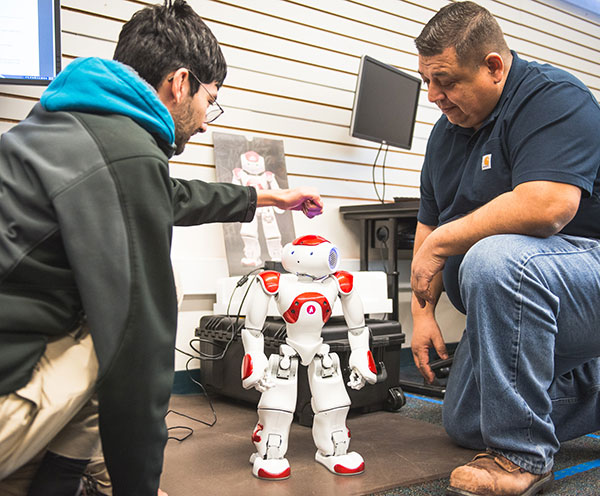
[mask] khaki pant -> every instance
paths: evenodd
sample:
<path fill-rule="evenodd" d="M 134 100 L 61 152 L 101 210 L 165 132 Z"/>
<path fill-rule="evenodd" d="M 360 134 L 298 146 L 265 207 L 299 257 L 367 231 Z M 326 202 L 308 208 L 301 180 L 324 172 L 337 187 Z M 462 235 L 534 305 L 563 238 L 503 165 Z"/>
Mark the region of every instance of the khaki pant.
<path fill-rule="evenodd" d="M 98 454 L 100 446 L 98 423 L 97 403 L 94 394 L 98 368 L 98 363 L 89 332 L 83 330 L 79 336 L 71 335 L 49 342 L 45 352 L 36 366 L 31 379 L 26 386 L 0 398 L 0 495 L 25 494 L 41 457 L 46 449 L 63 456 L 79 459 L 88 459 Z"/>

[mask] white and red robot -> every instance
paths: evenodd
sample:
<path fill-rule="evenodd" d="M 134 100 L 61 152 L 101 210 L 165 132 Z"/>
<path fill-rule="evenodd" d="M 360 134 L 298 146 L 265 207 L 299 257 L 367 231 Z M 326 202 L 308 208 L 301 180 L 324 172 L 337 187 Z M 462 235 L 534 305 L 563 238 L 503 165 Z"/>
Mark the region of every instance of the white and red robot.
<path fill-rule="evenodd" d="M 244 254 L 241 262 L 244 267 L 257 267 L 262 264 L 258 228 L 259 221 L 261 222 L 270 259 L 274 261 L 280 261 L 282 252 L 281 237 L 275 214 L 282 214 L 283 211 L 275 207 L 268 206 L 256 208 L 256 213 L 252 221 L 247 223 L 242 223 L 240 233 L 244 246 Z M 274 174 L 265 170 L 264 158 L 254 151 L 249 151 L 240 155 L 241 168 L 234 168 L 232 183 L 245 186 L 251 186 L 259 190 L 271 190 L 280 189 Z"/>
<path fill-rule="evenodd" d="M 242 382 L 245 389 L 254 387 L 262 393 L 258 406 L 258 421 L 252 436 L 257 451 L 249 458 L 253 466 L 252 473 L 258 478 L 276 480 L 289 478 L 290 466 L 285 456 L 287 450 L 289 433 L 296 405 L 299 362 L 308 368 L 309 384 L 312 396 L 311 403 L 314 414 L 312 433 L 317 450 L 315 459 L 333 473 L 341 475 L 354 475 L 364 472 L 364 460 L 357 452 L 349 452 L 350 432 L 345 424 L 351 402 L 345 387 L 340 360 L 336 353 L 330 353 L 328 344 L 323 343 L 322 328 L 331 315 L 335 301 L 339 296 L 348 329 L 348 337 L 351 353 L 349 358 L 350 376 L 348 385 L 354 389 L 361 389 L 366 383 L 376 383 L 376 367 L 369 345 L 369 331 L 365 324 L 362 302 L 353 287 L 353 277 L 349 272 L 337 271 L 340 253 L 334 245 L 320 236 L 308 235 L 299 238 L 283 247 L 282 266 L 289 272 L 296 274 L 296 278 L 280 277 L 280 273 L 273 271 L 262 272 L 256 279 L 258 283 L 250 297 L 242 338 L 245 354 L 242 365 Z M 266 358 L 262 330 L 272 297 L 286 322 L 287 332 L 286 344 L 281 344 L 279 353 Z"/>

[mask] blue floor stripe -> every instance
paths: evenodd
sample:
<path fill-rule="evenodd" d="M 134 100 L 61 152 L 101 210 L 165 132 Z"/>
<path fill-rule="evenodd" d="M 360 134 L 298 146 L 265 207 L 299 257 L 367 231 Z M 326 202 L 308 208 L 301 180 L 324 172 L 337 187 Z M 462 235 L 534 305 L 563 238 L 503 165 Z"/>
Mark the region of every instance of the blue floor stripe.
<path fill-rule="evenodd" d="M 596 439 L 600 439 L 600 435 L 590 434 L 586 435 L 586 437 L 588 437 Z"/>
<path fill-rule="evenodd" d="M 423 401 L 430 402 L 442 405 L 443 403 L 443 401 L 430 398 L 426 397 L 423 397 L 405 393 L 405 396 L 408 397 L 418 399 Z"/>
<path fill-rule="evenodd" d="M 559 480 L 566 477 L 570 477 L 577 474 L 596 468 L 600 467 L 600 459 L 596 459 L 591 461 L 580 464 L 555 472 L 554 476 L 555 480 Z"/>

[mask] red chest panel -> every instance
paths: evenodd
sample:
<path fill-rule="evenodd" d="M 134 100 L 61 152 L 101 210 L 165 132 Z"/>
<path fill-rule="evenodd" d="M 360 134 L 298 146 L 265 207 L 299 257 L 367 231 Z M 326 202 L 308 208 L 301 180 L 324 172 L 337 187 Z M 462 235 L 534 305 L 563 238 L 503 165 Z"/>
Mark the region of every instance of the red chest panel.
<path fill-rule="evenodd" d="M 301 293 L 296 297 L 288 309 L 283 315 L 284 320 L 289 323 L 293 323 L 297 322 L 299 316 L 300 310 L 305 303 L 310 302 L 314 303 L 320 306 L 322 314 L 323 323 L 326 323 L 329 319 L 331 315 L 331 307 L 326 297 L 319 293 L 313 292 Z M 317 309 L 313 306 L 309 306 L 306 311 L 309 313 L 314 313 Z"/>

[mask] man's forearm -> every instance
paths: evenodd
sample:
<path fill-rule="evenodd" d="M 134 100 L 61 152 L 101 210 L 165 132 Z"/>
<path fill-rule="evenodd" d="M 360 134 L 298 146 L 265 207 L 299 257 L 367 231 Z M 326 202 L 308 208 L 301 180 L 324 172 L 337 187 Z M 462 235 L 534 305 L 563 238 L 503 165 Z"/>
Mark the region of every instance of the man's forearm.
<path fill-rule="evenodd" d="M 478 209 L 461 218 L 443 225 L 436 229 L 427 239 L 427 244 L 435 255 L 446 258 L 453 255 L 463 254 L 478 241 L 486 237 L 497 234 L 522 234 L 542 237 L 546 237 L 557 233 L 572 219 L 577 210 L 581 193 L 578 187 L 566 184 L 537 181 L 519 185 L 515 190 L 500 195 Z"/>
<path fill-rule="evenodd" d="M 280 197 L 283 190 L 257 190 L 257 207 L 276 206 L 280 203 Z"/>
<path fill-rule="evenodd" d="M 421 306 L 414 294 L 411 297 L 411 311 L 413 322 L 417 322 L 423 319 L 435 319 L 435 310 L 443 289 L 442 273 L 440 272 L 434 277 L 431 283 L 431 290 L 434 300 L 424 307 Z"/>

